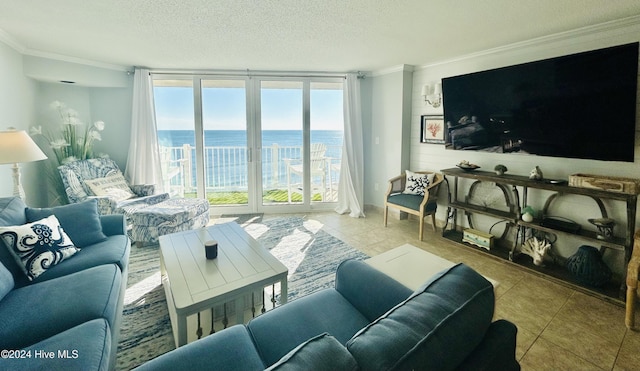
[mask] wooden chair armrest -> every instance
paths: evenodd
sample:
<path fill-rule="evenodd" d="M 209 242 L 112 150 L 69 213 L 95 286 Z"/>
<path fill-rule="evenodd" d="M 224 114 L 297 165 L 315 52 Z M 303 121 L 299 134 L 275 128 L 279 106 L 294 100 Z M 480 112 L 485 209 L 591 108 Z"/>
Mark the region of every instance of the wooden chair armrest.
<path fill-rule="evenodd" d="M 387 197 L 391 194 L 397 192 L 402 192 L 404 189 L 405 184 L 405 180 L 406 178 L 404 174 L 395 177 L 389 180 L 389 182 L 388 189 L 386 193 L 386 197 Z"/>

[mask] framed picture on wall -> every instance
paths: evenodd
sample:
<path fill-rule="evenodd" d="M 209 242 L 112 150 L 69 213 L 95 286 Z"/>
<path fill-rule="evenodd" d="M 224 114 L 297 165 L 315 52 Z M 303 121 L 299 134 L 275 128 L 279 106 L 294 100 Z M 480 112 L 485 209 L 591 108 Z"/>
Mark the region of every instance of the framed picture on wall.
<path fill-rule="evenodd" d="M 445 144 L 445 132 L 444 117 L 441 115 L 421 115 L 421 128 L 420 139 L 421 143 Z"/>

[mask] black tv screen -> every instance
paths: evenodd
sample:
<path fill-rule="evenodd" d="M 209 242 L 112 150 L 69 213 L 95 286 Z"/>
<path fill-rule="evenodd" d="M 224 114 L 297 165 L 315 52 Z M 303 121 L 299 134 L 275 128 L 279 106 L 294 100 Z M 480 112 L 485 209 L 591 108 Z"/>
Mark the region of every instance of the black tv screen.
<path fill-rule="evenodd" d="M 516 152 L 545 156 L 634 162 L 636 116 L 636 98 L 638 74 L 638 42 L 602 49 L 452 77 L 444 78 L 442 82 L 444 117 L 447 128 L 445 139 L 447 148 L 457 150 L 477 150 L 506 153 Z"/>

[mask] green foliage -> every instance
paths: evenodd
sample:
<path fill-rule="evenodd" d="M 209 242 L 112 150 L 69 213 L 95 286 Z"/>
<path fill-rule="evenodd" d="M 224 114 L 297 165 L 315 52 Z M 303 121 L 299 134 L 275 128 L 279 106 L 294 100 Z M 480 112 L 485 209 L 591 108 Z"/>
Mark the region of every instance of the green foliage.
<path fill-rule="evenodd" d="M 231 192 L 207 192 L 207 199 L 211 205 L 239 205 L 248 204 L 248 192 L 233 191 Z M 288 203 L 288 194 L 287 190 L 272 189 L 264 192 L 263 197 L 263 201 L 267 203 Z M 292 201 L 297 203 L 302 202 L 302 194 L 297 192 L 292 192 Z M 319 192 L 312 195 L 312 201 L 317 202 L 322 201 L 322 196 Z M 185 194 L 184 197 L 189 198 L 197 197 L 194 192 L 189 194 Z"/>

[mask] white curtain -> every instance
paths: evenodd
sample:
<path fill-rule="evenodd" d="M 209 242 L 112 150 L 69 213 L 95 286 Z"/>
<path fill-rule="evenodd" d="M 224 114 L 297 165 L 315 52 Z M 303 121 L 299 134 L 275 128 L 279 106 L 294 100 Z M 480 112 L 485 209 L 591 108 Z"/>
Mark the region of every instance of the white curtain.
<path fill-rule="evenodd" d="M 157 136 L 157 130 L 151 77 L 149 70 L 136 68 L 134 78 L 132 115 L 130 145 L 126 167 L 125 174 L 130 183 L 135 185 L 142 184 L 154 184 L 156 193 L 164 192 L 164 188 Z"/>
<path fill-rule="evenodd" d="M 338 189 L 338 202 L 335 211 L 341 214 L 349 213 L 350 217 L 364 217 L 363 203 L 364 201 L 364 183 L 363 136 L 360 91 L 360 84 L 356 74 L 348 74 L 345 80 L 344 91 L 344 139 L 340 173 L 340 181 Z"/>

